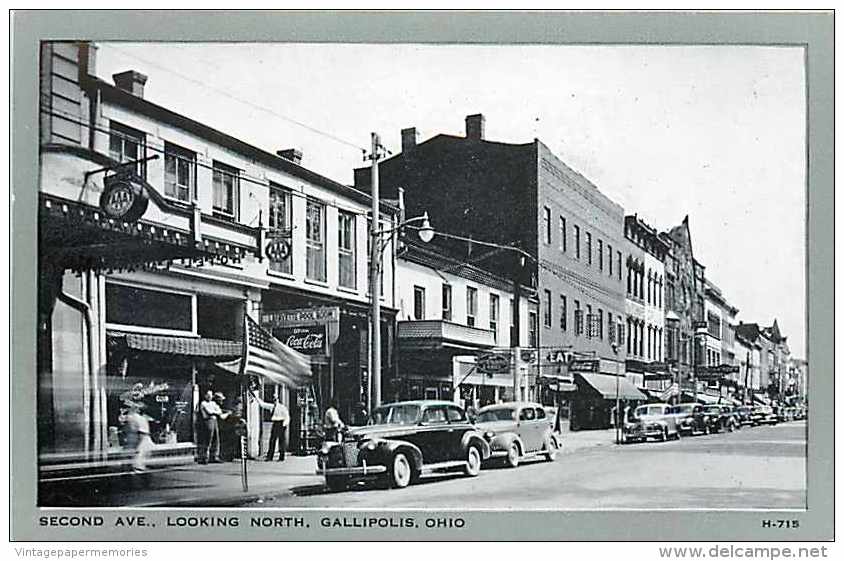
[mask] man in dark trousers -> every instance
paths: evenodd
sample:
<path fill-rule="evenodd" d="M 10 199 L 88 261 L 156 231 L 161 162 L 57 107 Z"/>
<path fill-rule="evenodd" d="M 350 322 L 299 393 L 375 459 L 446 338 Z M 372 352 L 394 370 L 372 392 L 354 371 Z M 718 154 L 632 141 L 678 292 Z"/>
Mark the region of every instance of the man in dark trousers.
<path fill-rule="evenodd" d="M 250 392 L 261 408 L 272 412 L 271 417 L 272 426 L 267 454 L 265 460 L 272 461 L 275 451 L 276 442 L 278 442 L 279 450 L 279 461 L 284 461 L 286 452 L 286 429 L 289 424 L 290 418 L 288 409 L 279 399 L 276 394 L 273 403 L 267 403 L 255 394 Z"/>

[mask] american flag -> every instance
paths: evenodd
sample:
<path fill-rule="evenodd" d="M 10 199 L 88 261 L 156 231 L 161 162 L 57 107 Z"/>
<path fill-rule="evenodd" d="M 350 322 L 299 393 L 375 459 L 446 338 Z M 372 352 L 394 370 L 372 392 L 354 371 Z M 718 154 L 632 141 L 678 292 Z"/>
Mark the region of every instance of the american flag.
<path fill-rule="evenodd" d="M 246 314 L 245 321 L 244 343 L 245 349 L 242 370 L 243 375 L 255 375 L 264 377 L 277 384 L 283 384 L 289 387 L 303 387 L 311 383 L 311 366 L 309 357 L 292 349 L 277 340 L 250 317 Z"/>

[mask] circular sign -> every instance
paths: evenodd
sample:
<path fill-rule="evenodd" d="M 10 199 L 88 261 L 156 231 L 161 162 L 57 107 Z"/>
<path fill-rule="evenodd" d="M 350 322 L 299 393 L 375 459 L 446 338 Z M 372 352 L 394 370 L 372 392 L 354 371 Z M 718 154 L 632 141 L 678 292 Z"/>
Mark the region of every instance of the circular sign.
<path fill-rule="evenodd" d="M 100 206 L 106 215 L 113 218 L 129 222 L 133 222 L 142 216 L 148 207 L 148 196 L 143 186 L 129 178 L 115 175 L 106 178 L 104 182 L 104 189 L 100 199 Z"/>
<path fill-rule="evenodd" d="M 290 245 L 285 240 L 277 239 L 269 242 L 266 247 L 266 253 L 268 258 L 273 261 L 282 261 L 288 258 L 290 254 Z"/>
<path fill-rule="evenodd" d="M 487 354 L 477 358 L 476 363 L 478 369 L 485 373 L 503 373 L 508 371 L 510 367 L 510 359 L 508 356 L 500 354 Z"/>

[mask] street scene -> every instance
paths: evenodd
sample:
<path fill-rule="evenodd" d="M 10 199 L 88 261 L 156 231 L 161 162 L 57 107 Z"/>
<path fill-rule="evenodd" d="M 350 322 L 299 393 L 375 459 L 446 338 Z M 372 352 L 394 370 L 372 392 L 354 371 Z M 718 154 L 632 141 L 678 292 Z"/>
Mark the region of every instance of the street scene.
<path fill-rule="evenodd" d="M 56 41 L 41 44 L 37 397 L 38 505 L 46 507 L 178 506 L 504 509 L 805 509 L 809 367 L 805 345 L 804 96 L 800 50 L 519 49 L 294 45 L 167 45 Z M 365 95 L 394 95 L 372 127 L 359 122 L 353 65 L 362 52 L 382 61 L 401 55 L 415 62 Z M 571 91 L 549 100 L 536 91 L 505 103 L 490 86 L 476 93 L 467 68 L 488 80 L 511 70 L 530 84 L 545 84 L 545 71 L 572 78 Z M 325 64 L 293 86 L 272 72 L 257 80 L 267 62 L 292 74 Z M 433 66 L 455 81 L 442 92 L 430 86 Z M 266 92 L 289 87 L 290 106 L 276 107 Z M 418 114 L 396 109 L 403 94 L 408 108 L 442 102 Z M 698 127 L 701 133 L 671 137 L 670 128 Z M 224 70 L 243 77 L 244 88 L 228 83 Z M 535 106 L 535 113 L 509 117 L 520 105 Z M 579 123 L 589 133 L 569 133 L 563 123 Z M 349 85 L 348 97 L 328 95 Z M 557 112 L 567 102 L 578 110 Z"/>

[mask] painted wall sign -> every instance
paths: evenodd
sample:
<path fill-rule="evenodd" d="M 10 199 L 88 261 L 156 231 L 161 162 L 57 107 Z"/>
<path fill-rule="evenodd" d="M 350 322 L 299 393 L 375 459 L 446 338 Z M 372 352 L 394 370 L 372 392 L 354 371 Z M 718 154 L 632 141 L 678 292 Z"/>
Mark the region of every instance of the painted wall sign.
<path fill-rule="evenodd" d="M 278 327 L 272 330 L 273 336 L 289 347 L 304 354 L 311 355 L 327 355 L 327 347 L 326 326 L 322 325 L 314 325 L 288 328 Z"/>
<path fill-rule="evenodd" d="M 108 217 L 128 222 L 133 222 L 139 219 L 145 212 L 148 206 L 149 198 L 141 179 L 133 173 L 125 171 L 105 178 L 103 191 L 100 197 L 100 207 Z"/>

